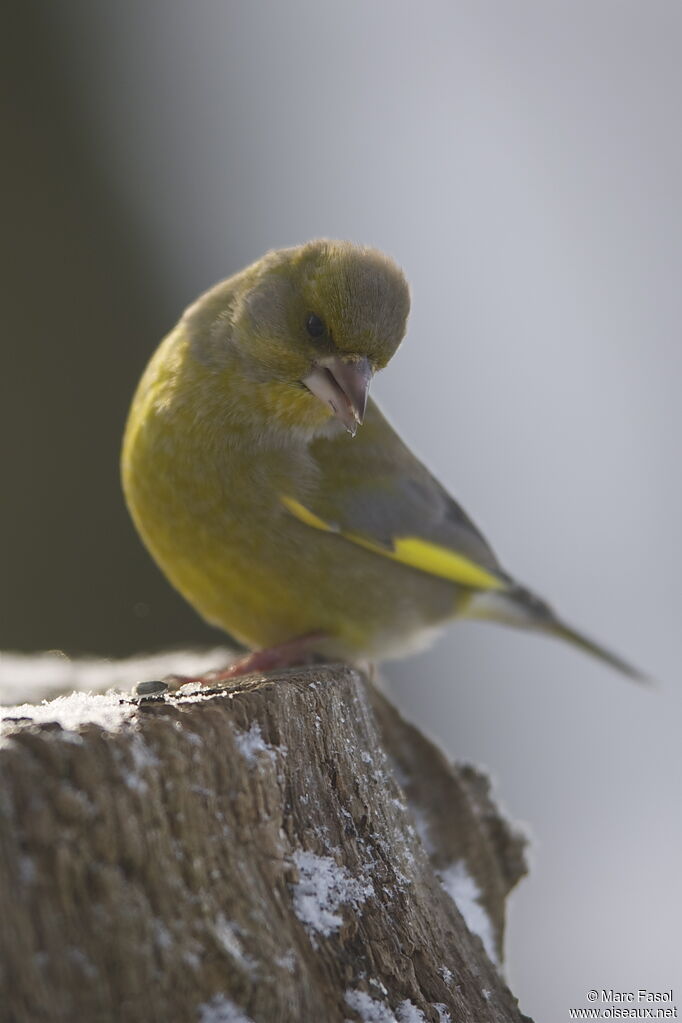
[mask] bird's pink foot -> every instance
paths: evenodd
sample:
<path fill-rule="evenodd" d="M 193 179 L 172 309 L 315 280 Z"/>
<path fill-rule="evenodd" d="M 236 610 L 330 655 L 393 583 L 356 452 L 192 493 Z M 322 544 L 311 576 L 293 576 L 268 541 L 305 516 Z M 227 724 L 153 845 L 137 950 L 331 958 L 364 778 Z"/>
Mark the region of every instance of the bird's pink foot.
<path fill-rule="evenodd" d="M 191 683 L 205 686 L 214 685 L 242 676 L 313 663 L 319 657 L 312 648 L 315 643 L 324 638 L 324 634 L 319 632 L 305 635 L 268 648 L 252 652 L 243 656 L 226 668 L 208 672 L 204 675 L 196 677 L 174 675 L 166 676 L 163 681 L 171 690 L 176 690 L 181 686 Z"/>
<path fill-rule="evenodd" d="M 219 679 L 224 680 L 253 673 L 258 673 L 291 667 L 301 666 L 313 663 L 319 656 L 311 648 L 313 644 L 323 638 L 323 633 L 312 633 L 272 647 L 250 653 L 237 660 L 234 664 L 219 673 Z"/>

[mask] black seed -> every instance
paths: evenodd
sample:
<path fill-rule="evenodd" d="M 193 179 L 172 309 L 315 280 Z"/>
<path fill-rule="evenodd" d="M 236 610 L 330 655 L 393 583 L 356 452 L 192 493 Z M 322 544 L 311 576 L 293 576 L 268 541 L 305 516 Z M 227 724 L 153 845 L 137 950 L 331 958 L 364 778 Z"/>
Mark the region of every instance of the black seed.
<path fill-rule="evenodd" d="M 135 687 L 134 690 L 135 695 L 140 696 L 160 695 L 168 690 L 169 687 L 167 683 L 159 680 L 139 682 Z"/>

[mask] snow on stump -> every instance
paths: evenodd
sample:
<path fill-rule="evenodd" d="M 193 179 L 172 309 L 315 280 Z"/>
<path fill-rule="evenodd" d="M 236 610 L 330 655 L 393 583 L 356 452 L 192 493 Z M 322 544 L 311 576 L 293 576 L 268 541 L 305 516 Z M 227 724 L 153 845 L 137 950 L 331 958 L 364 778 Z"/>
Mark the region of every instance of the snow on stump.
<path fill-rule="evenodd" d="M 241 1023 L 341 1023 L 345 1020 L 408 1023 L 513 1023 L 524 1020 L 500 973 L 505 896 L 524 873 L 523 841 L 500 817 L 489 799 L 487 779 L 470 767 L 453 765 L 358 672 L 333 664 L 257 677 L 137 704 L 129 696 L 76 694 L 34 707 L 4 708 L 0 738 L 0 1017 L 10 1023 L 85 1021 Z"/>

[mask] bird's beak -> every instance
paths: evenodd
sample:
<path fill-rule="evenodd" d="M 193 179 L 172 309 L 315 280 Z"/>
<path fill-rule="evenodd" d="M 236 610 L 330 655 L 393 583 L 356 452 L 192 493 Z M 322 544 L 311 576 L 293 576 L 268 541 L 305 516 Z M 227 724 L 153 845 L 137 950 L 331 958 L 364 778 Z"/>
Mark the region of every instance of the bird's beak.
<path fill-rule="evenodd" d="M 318 360 L 310 374 L 301 381 L 318 399 L 331 408 L 334 414 L 352 436 L 356 433 L 358 424 L 362 424 L 366 407 L 369 388 L 373 372 L 370 362 L 366 357 L 360 357 L 343 359 L 336 354 Z"/>

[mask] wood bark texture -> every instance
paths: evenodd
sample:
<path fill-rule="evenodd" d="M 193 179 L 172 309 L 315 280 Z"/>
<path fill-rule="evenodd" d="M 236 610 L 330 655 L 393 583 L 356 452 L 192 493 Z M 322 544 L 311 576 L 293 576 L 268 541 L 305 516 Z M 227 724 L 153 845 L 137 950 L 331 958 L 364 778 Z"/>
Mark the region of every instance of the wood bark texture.
<path fill-rule="evenodd" d="M 201 1023 L 340 1023 L 347 1020 L 383 1023 L 516 1023 L 525 1019 L 492 960 L 501 956 L 505 895 L 524 873 L 523 841 L 498 814 L 489 797 L 487 779 L 469 766 L 453 766 L 361 673 L 338 664 L 244 679 L 136 704 L 129 696 L 84 698 L 79 720 L 59 724 L 61 700 L 34 717 L 5 718 L 0 727 L 0 1019 L 3 1023 L 195 1021 Z"/>

